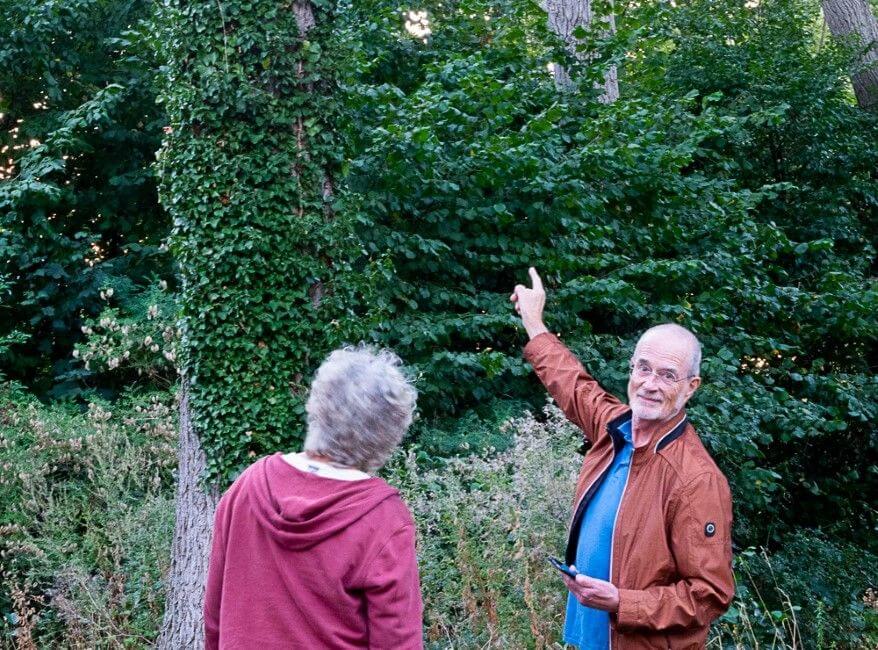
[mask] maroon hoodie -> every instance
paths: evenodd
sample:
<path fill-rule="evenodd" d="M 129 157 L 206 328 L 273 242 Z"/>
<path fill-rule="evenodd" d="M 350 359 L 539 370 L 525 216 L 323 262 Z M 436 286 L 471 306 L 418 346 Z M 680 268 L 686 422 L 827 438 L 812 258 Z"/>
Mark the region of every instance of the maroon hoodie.
<path fill-rule="evenodd" d="M 253 463 L 223 495 L 216 513 L 204 608 L 206 649 L 353 649 L 370 648 L 394 650 L 422 649 L 422 606 L 416 561 L 414 523 L 398 492 L 380 478 L 345 481 L 317 476 L 293 467 L 278 453 Z"/>

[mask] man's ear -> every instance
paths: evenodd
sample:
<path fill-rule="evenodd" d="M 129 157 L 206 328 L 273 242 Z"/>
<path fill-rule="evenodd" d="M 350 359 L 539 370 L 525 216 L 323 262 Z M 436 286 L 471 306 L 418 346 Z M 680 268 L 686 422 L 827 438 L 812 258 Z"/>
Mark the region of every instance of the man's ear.
<path fill-rule="evenodd" d="M 690 378 L 688 386 L 689 394 L 688 392 L 687 400 L 692 397 L 692 396 L 697 390 L 701 384 L 701 376 L 698 376 Z"/>

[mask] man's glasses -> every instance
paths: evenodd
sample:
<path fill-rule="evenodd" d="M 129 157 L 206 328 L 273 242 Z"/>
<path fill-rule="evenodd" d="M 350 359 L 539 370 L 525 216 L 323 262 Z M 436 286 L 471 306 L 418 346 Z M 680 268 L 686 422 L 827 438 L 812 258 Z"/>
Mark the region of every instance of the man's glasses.
<path fill-rule="evenodd" d="M 639 379 L 644 380 L 648 379 L 651 375 L 655 375 L 658 381 L 663 384 L 669 386 L 679 382 L 693 377 L 693 374 L 679 379 L 674 372 L 666 369 L 655 371 L 646 363 L 640 363 L 636 364 L 632 363 L 629 366 L 631 375 Z"/>

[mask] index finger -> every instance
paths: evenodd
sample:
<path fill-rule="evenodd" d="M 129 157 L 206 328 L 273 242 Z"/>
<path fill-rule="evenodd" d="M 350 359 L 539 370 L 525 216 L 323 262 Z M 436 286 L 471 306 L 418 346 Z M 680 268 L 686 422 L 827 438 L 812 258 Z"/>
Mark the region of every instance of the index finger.
<path fill-rule="evenodd" d="M 535 267 L 530 267 L 528 270 L 530 277 L 532 281 L 532 286 L 533 290 L 539 291 L 543 291 L 543 285 L 542 281 L 540 277 L 537 273 Z"/>

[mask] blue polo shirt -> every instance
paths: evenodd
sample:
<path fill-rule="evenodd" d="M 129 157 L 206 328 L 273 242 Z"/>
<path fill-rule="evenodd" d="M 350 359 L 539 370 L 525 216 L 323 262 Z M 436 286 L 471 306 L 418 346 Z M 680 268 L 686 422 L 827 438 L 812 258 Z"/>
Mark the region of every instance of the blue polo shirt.
<path fill-rule="evenodd" d="M 633 449 L 630 419 L 618 427 L 626 443 L 617 453 L 602 482 L 589 502 L 581 519 L 575 564 L 579 572 L 606 581 L 610 581 L 610 563 L 612 536 L 616 517 L 628 476 Z M 583 650 L 609 650 L 610 613 L 582 605 L 569 593 L 564 630 L 564 641 Z"/>

